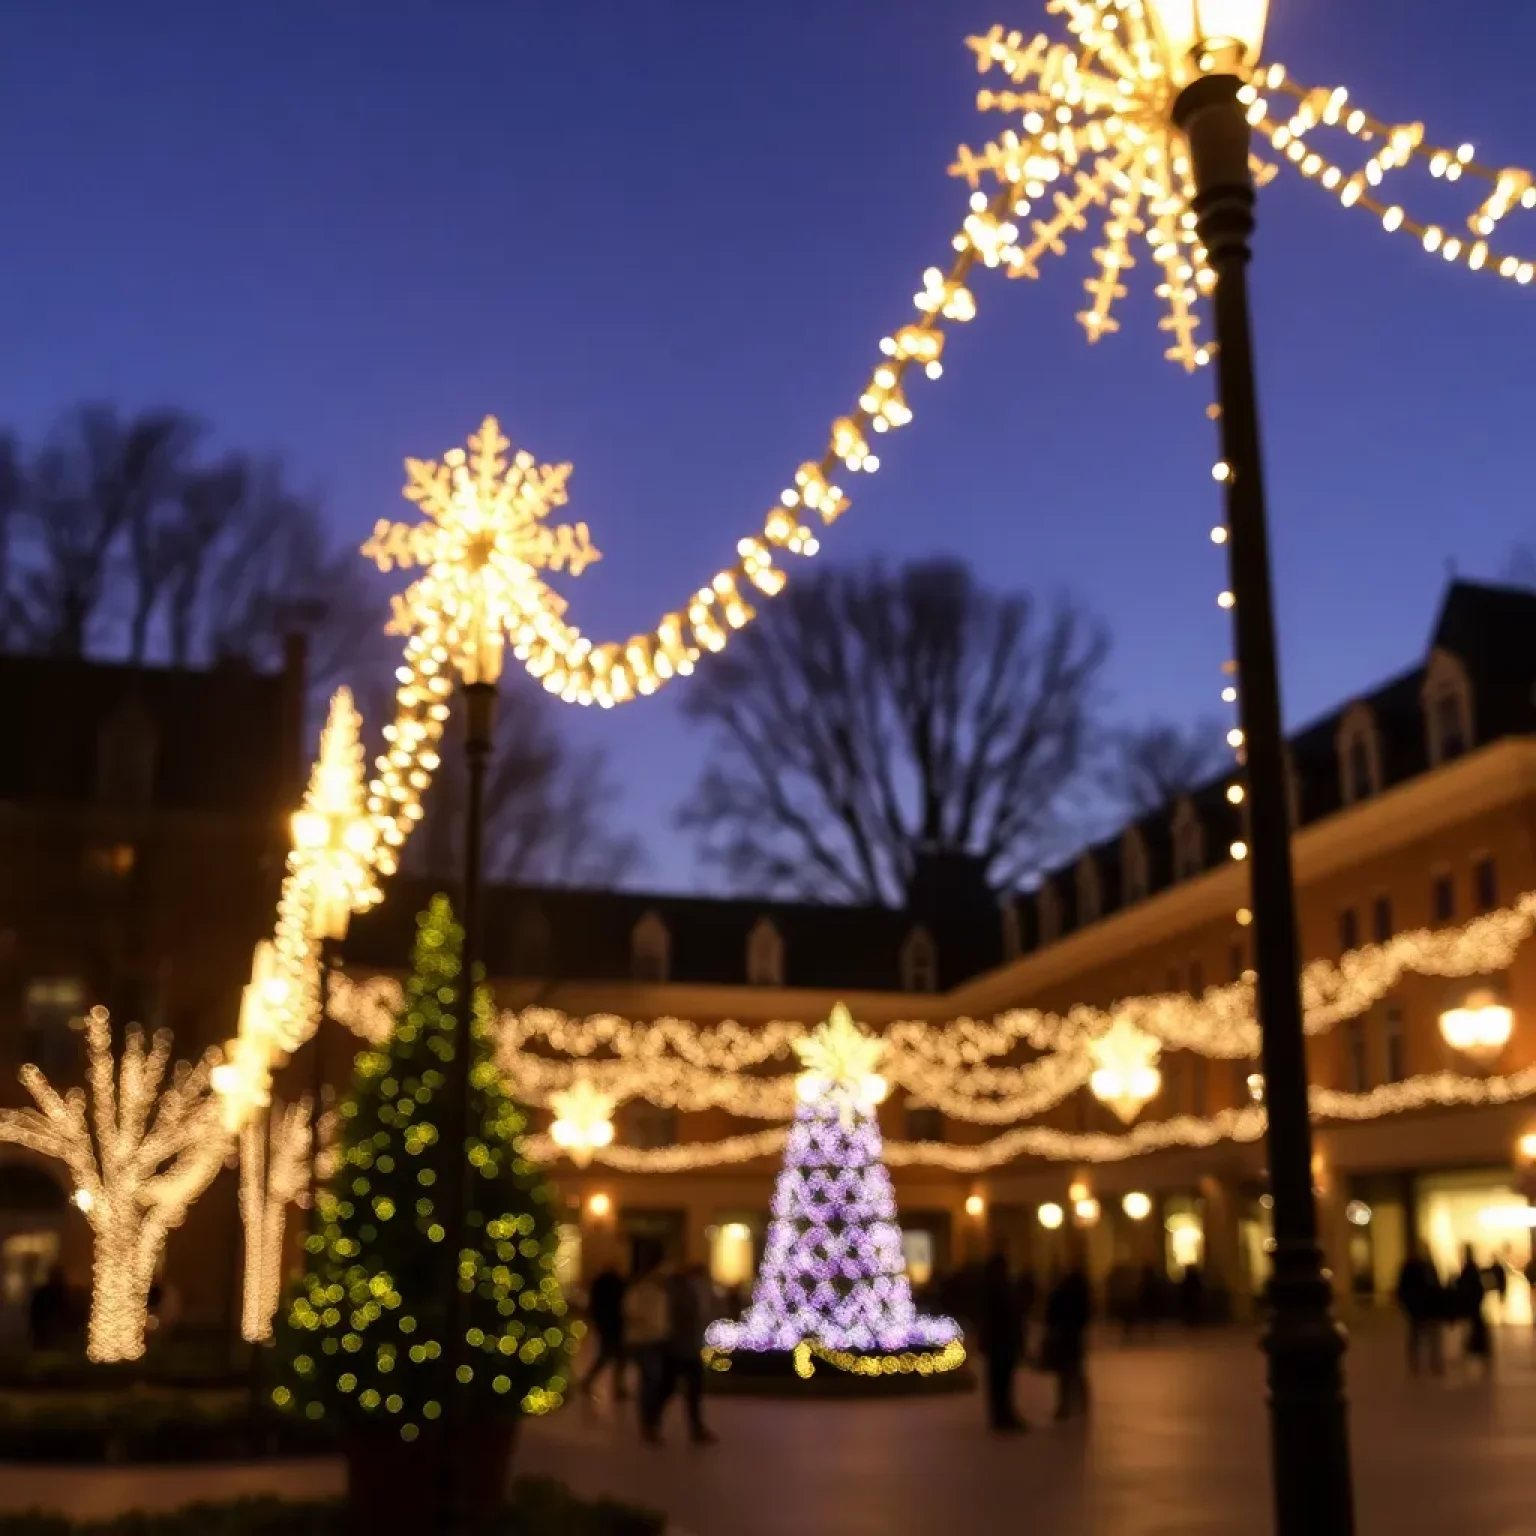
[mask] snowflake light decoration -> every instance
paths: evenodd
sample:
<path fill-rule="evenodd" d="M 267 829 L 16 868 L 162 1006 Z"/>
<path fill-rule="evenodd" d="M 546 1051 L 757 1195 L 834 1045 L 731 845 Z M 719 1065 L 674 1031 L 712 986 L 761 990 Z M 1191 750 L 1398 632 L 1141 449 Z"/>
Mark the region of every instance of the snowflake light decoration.
<path fill-rule="evenodd" d="M 1015 88 L 979 92 L 978 107 L 1022 116 L 1023 133 L 1005 131 L 978 153 L 963 144 L 950 171 L 973 187 L 973 220 L 996 222 L 981 184 L 986 175 L 1015 190 L 1013 218 L 1035 216 L 1026 242 L 1015 225 L 1005 224 L 995 263 L 1011 276 L 1037 278 L 1042 257 L 1065 254 L 1067 240 L 1102 212 L 1102 241 L 1093 253 L 1097 271 L 1085 284 L 1090 301 L 1078 316 L 1092 342 L 1120 328 L 1114 305 L 1128 293 L 1122 275 L 1136 265 L 1135 247 L 1144 244 L 1159 275 L 1156 292 L 1167 310 L 1159 325 L 1171 338 L 1166 357 L 1191 371 L 1210 362 L 1210 349 L 1198 340 L 1197 299 L 1214 283 L 1190 208 L 1193 188 L 1187 150 L 1171 116 L 1178 90 L 1163 45 L 1141 0 L 1049 0 L 1047 10 L 1066 17 L 1075 45 L 994 27 L 987 35 L 968 39 L 982 73 L 1001 68 Z M 1254 162 L 1259 181 L 1272 178 L 1275 168 Z"/>
<path fill-rule="evenodd" d="M 570 464 L 542 465 L 524 449 L 507 458 L 511 445 L 494 417 L 487 416 L 466 449 L 452 448 L 440 462 L 408 459 L 405 497 L 418 505 L 428 521 L 410 526 L 381 519 L 363 550 L 382 570 L 422 568 L 425 573 L 395 600 L 389 633 L 436 632 L 463 682 L 498 680 L 504 637 L 521 660 L 542 640 L 564 654 L 571 643 L 560 620 L 565 604 L 539 577 L 540 570 L 580 572 L 601 556 L 592 544 L 586 524 L 550 525 L 546 519 L 566 502 Z"/>

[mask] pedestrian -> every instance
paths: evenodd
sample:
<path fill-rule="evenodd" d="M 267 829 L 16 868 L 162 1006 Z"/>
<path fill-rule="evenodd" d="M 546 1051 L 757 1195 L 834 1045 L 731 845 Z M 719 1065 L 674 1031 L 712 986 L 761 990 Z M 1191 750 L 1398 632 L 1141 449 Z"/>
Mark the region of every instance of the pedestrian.
<path fill-rule="evenodd" d="M 638 1376 L 638 1413 L 642 1439 L 650 1444 L 660 1443 L 659 1425 L 667 1389 L 667 1351 L 670 1329 L 669 1296 L 659 1254 L 649 1250 L 637 1259 L 636 1275 L 626 1289 L 622 1304 L 623 1330 L 629 1357 L 634 1361 Z"/>
<path fill-rule="evenodd" d="M 1087 1279 L 1080 1266 L 1076 1266 L 1057 1279 L 1046 1301 L 1042 1353 L 1042 1368 L 1057 1377 L 1057 1398 L 1055 1417 L 1058 1422 L 1068 1419 L 1076 1412 L 1086 1415 L 1090 1403 L 1086 1371 L 1086 1335 L 1091 1313 L 1091 1297 Z"/>
<path fill-rule="evenodd" d="M 1444 1363 L 1443 1340 L 1444 1296 L 1440 1278 L 1426 1245 L 1421 1243 L 1401 1264 L 1396 1285 L 1396 1298 L 1406 1322 L 1408 1366 L 1411 1374 L 1418 1374 L 1426 1357 L 1431 1372 L 1436 1375 L 1442 1374 Z"/>
<path fill-rule="evenodd" d="M 63 1266 L 54 1263 L 45 1277 L 31 1292 L 28 1305 L 28 1324 L 31 1347 L 37 1352 L 59 1347 L 70 1328 L 72 1301 Z"/>
<path fill-rule="evenodd" d="M 1205 1290 L 1204 1279 L 1198 1264 L 1186 1264 L 1183 1270 L 1179 1286 L 1179 1305 L 1182 1320 L 1187 1328 L 1197 1328 L 1203 1323 L 1205 1315 Z"/>
<path fill-rule="evenodd" d="M 986 1380 L 989 1421 L 992 1429 L 999 1432 L 1017 1432 L 1027 1429 L 1027 1424 L 1016 1412 L 1013 1397 L 1014 1376 L 1024 1349 L 1024 1329 L 1018 1291 L 1011 1281 L 1006 1256 L 1000 1251 L 992 1254 L 983 1269 L 980 1280 L 976 1313 L 980 1348 L 986 1358 Z"/>
<path fill-rule="evenodd" d="M 596 1351 L 594 1360 L 580 1381 L 580 1391 L 585 1396 L 590 1396 L 598 1378 L 605 1369 L 611 1374 L 615 1402 L 626 1400 L 624 1317 L 625 1280 L 615 1265 L 609 1264 L 593 1279 L 588 1298 L 588 1316 L 595 1339 Z"/>
<path fill-rule="evenodd" d="M 681 1390 L 684 1400 L 690 1437 L 694 1444 L 714 1444 L 717 1438 L 703 1422 L 704 1369 L 703 1354 L 705 1331 L 716 1309 L 712 1283 L 703 1264 L 695 1263 L 672 1272 L 667 1281 L 668 1323 L 665 1372 L 657 1423 L 674 1393 Z"/>
<path fill-rule="evenodd" d="M 1482 1360 L 1487 1366 L 1491 1356 L 1491 1336 L 1485 1311 L 1485 1279 L 1470 1244 L 1464 1248 L 1464 1264 L 1454 1284 L 1455 1314 L 1465 1323 L 1464 1358 Z"/>
<path fill-rule="evenodd" d="M 1508 1287 L 1508 1272 L 1506 1259 L 1503 1254 L 1497 1254 L 1488 1267 L 1485 1278 L 1487 1292 L 1495 1298 L 1494 1321 L 1503 1323 Z"/>
<path fill-rule="evenodd" d="M 1136 1309 L 1138 1323 L 1151 1337 L 1163 1312 L 1163 1278 L 1152 1263 L 1148 1262 L 1143 1265 L 1137 1290 Z"/>
<path fill-rule="evenodd" d="M 1028 1359 L 1029 1354 L 1031 1324 L 1038 1298 L 1038 1286 L 1033 1270 L 1026 1268 L 1020 1272 L 1017 1284 L 1017 1302 L 1021 1333 L 1020 1344 L 1020 1360 Z"/>

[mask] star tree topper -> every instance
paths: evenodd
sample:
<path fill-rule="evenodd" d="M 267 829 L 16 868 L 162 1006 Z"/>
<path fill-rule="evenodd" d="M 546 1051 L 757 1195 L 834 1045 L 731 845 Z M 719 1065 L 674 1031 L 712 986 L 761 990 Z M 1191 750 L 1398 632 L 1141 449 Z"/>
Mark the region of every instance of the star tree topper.
<path fill-rule="evenodd" d="M 561 619 L 566 604 L 543 581 L 538 572 L 567 570 L 575 576 L 600 557 L 584 522 L 551 525 L 546 519 L 568 500 L 566 485 L 572 465 L 541 465 L 525 449 L 507 457 L 511 445 L 494 417 L 488 415 L 466 449 L 452 448 L 440 462 L 407 459 L 405 497 L 419 506 L 427 521 L 410 525 L 381 520 L 363 550 L 382 570 L 420 568 L 425 572 L 394 601 L 389 633 L 436 633 L 464 682 L 495 682 L 500 676 L 503 640 L 509 637 L 515 654 L 524 660 L 541 640 L 564 655 L 574 643 Z"/>
<path fill-rule="evenodd" d="M 884 1042 L 861 1031 L 845 1006 L 839 1002 L 832 1010 L 829 1018 L 808 1036 L 793 1042 L 803 1068 L 795 1084 L 801 1101 L 812 1104 L 834 1093 L 839 1098 L 843 1123 L 850 1124 L 854 1111 L 871 1112 L 885 1099 L 889 1084 L 875 1070 L 884 1052 Z"/>
<path fill-rule="evenodd" d="M 1156 1065 L 1160 1052 L 1160 1043 L 1155 1037 L 1139 1029 L 1126 1018 L 1119 1017 L 1105 1035 L 1087 1044 L 1094 1066 L 1089 1087 L 1097 1099 L 1111 1107 L 1126 1125 L 1135 1120 L 1144 1106 L 1157 1094 L 1161 1086 L 1161 1075 Z"/>

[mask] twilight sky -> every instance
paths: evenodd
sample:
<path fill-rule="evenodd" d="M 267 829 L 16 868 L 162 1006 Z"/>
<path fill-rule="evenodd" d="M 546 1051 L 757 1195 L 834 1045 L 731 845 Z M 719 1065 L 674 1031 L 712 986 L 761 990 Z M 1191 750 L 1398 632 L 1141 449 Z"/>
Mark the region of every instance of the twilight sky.
<path fill-rule="evenodd" d="M 944 174 L 957 142 L 985 139 L 967 33 L 1043 24 L 1040 0 L 999 11 L 998 0 L 284 0 L 213 6 L 205 0 L 15 0 L 0 42 L 0 164 L 7 214 L 0 277 L 0 418 L 30 435 L 79 397 L 193 409 L 230 445 L 279 452 L 349 540 L 397 511 L 402 456 L 437 456 L 490 410 L 542 460 L 574 460 L 572 515 L 586 518 L 606 558 L 567 590 L 577 620 L 600 640 L 647 628 L 723 562 L 860 389 L 881 335 L 907 321 L 922 268 L 943 258 L 966 194 Z M 1530 472 L 1536 291 L 1450 269 L 1291 175 L 1264 194 L 1255 281 L 1288 714 L 1298 721 L 1409 663 L 1422 649 L 1450 560 L 1465 574 L 1497 576 L 1514 544 L 1536 540 Z M 833 558 L 956 553 L 1002 584 L 1077 592 L 1112 624 L 1111 708 L 1124 719 L 1213 713 L 1226 646 L 1216 549 L 1208 375 L 1189 380 L 1163 362 L 1145 265 L 1132 272 L 1123 332 L 1090 350 L 1077 323 L 1088 242 L 1033 283 L 978 278 L 979 320 L 950 337 L 945 379 L 913 393 L 915 417 L 823 546 Z M 1536 165 L 1536 115 L 1526 67 L 1536 44 L 1536 8 L 1518 0 L 1273 0 L 1270 52 L 1307 83 L 1343 84 L 1377 117 L 1425 121 L 1432 141 L 1473 141 L 1485 162 Z M 692 853 L 668 823 L 696 768 L 697 747 L 667 698 L 571 719 L 578 739 L 605 742 L 626 783 L 621 816 L 646 838 L 646 884 L 689 885 Z M 1474 204 L 1413 175 L 1399 196 L 1451 224 Z M 1536 216 L 1508 225 L 1515 249 L 1536 253 Z"/>

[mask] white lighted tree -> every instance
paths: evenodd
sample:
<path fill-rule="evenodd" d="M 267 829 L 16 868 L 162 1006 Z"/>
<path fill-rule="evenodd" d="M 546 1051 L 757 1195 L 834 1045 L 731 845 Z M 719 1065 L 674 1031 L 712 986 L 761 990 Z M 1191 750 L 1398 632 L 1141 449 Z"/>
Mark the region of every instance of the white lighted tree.
<path fill-rule="evenodd" d="M 168 1232 L 182 1222 L 189 1206 L 215 1178 L 230 1146 L 208 1081 L 218 1054 L 211 1049 L 195 1066 L 180 1061 L 170 1072 L 171 1034 L 159 1030 L 148 1043 L 138 1027 L 129 1028 L 120 1059 L 114 1060 L 111 1024 L 106 1010 L 98 1007 L 86 1019 L 87 1086 L 60 1094 L 35 1065 L 23 1065 L 19 1076 L 38 1107 L 0 1111 L 0 1139 L 65 1162 L 75 1184 L 74 1202 L 89 1222 L 94 1238 L 92 1297 L 86 1353 L 97 1362 L 133 1359 L 143 1355 L 150 1288 Z"/>
<path fill-rule="evenodd" d="M 248 1120 L 240 1130 L 240 1199 L 245 1251 L 242 1311 L 242 1336 L 251 1343 L 270 1339 L 282 1285 L 282 1260 L 288 1207 L 296 1203 L 307 1209 L 310 1166 L 311 1102 L 307 1095 L 291 1105 L 273 1104 L 265 1120 Z M 321 1153 L 318 1174 L 325 1178 L 334 1116 L 328 1113 L 319 1119 Z"/>

